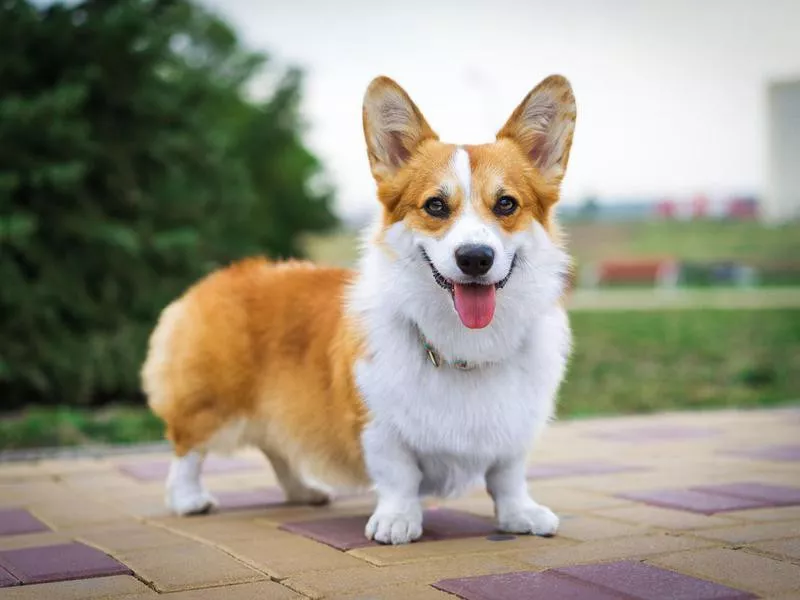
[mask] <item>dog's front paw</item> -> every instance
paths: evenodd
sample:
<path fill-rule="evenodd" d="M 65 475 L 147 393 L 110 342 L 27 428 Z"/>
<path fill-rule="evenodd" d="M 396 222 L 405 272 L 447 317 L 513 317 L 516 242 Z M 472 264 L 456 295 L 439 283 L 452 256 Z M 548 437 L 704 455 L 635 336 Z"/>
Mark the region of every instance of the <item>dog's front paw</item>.
<path fill-rule="evenodd" d="M 523 506 L 498 513 L 498 523 L 500 530 L 511 533 L 530 534 L 545 536 L 550 536 L 554 535 L 559 525 L 559 518 L 547 507 L 532 502 Z"/>
<path fill-rule="evenodd" d="M 366 526 L 365 533 L 366 537 L 385 544 L 402 544 L 411 542 L 421 537 L 422 533 L 422 515 L 418 512 L 403 513 L 399 512 L 382 512 L 376 511 L 370 518 Z"/>

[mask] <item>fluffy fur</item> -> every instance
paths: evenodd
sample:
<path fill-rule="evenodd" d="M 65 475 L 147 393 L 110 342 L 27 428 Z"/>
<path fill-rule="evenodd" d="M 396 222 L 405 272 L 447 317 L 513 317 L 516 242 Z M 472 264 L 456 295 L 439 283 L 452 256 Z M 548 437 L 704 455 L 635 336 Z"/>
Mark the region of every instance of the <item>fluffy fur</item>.
<path fill-rule="evenodd" d="M 571 339 L 567 318 L 560 304 L 568 263 L 552 214 L 567 163 L 575 120 L 575 102 L 567 80 L 551 75 L 524 99 L 491 145 L 457 146 L 441 142 L 407 94 L 392 80 L 382 77 L 371 82 L 364 99 L 364 127 L 369 160 L 383 210 L 366 235 L 362 257 L 356 272 L 252 258 L 210 275 L 165 309 L 152 336 L 141 378 L 152 410 L 164 420 L 176 454 L 167 484 L 167 503 L 179 515 L 208 511 L 215 502 L 199 481 L 204 454 L 255 444 L 269 459 L 290 501 L 324 503 L 332 487 L 374 486 L 379 502 L 365 529 L 367 537 L 390 544 L 416 540 L 422 532 L 421 495 L 455 495 L 483 482 L 494 499 L 499 528 L 514 533 L 554 534 L 559 522 L 555 514 L 529 497 L 524 466 L 534 438 L 553 415 L 556 392 L 564 374 Z M 470 329 L 454 307 L 457 290 L 475 290 L 497 289 L 489 324 Z M 456 261 L 456 251 L 470 244 L 490 249 L 495 259 L 485 273 L 468 275 Z M 499 211 L 500 198 L 513 199 L 514 211 Z M 440 201 L 447 210 L 432 214 L 429 200 Z M 442 361 L 433 365 L 422 338 Z"/>

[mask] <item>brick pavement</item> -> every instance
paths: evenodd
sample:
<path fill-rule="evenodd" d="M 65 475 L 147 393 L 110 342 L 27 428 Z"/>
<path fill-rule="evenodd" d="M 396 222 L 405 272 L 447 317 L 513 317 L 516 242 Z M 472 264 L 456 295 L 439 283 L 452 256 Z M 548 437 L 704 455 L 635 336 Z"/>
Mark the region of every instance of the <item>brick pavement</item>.
<path fill-rule="evenodd" d="M 491 502 L 481 490 L 465 498 L 427 503 L 424 540 L 402 547 L 381 546 L 364 540 L 362 531 L 374 500 L 368 495 L 343 497 L 325 508 L 286 506 L 268 464 L 254 451 L 208 461 L 205 480 L 222 505 L 214 514 L 184 519 L 168 515 L 161 499 L 168 454 L 147 454 L 0 464 L 0 600 L 46 599 L 209 600 L 331 598 L 420 600 L 460 597 L 470 600 L 579 599 L 800 599 L 800 407 L 768 411 L 684 413 L 560 422 L 546 431 L 530 464 L 529 479 L 535 498 L 561 514 L 562 526 L 557 537 L 545 538 L 500 534 L 493 529 Z"/>

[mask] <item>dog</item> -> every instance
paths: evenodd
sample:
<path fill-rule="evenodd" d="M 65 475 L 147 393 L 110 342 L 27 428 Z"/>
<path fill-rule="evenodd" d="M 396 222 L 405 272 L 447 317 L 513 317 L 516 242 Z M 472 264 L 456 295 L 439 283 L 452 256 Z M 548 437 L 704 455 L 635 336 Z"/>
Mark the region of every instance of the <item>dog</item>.
<path fill-rule="evenodd" d="M 164 420 L 175 453 L 167 480 L 166 503 L 179 516 L 207 512 L 216 503 L 200 482 L 205 453 L 255 446 L 266 454 L 289 502 L 326 504 L 333 489 L 372 487 L 378 503 L 364 530 L 367 538 L 390 544 L 408 543 L 422 536 L 422 496 L 450 497 L 484 484 L 493 501 L 499 530 L 519 534 L 554 535 L 558 516 L 529 496 L 525 463 L 535 439 L 554 415 L 556 394 L 566 371 L 572 336 L 562 300 L 570 263 L 553 214 L 572 145 L 576 116 L 575 96 L 567 79 L 554 75 L 543 80 L 519 104 L 491 144 L 455 145 L 441 142 L 409 95 L 393 80 L 381 76 L 370 82 L 363 101 L 363 125 L 368 157 L 382 210 L 365 235 L 362 254 L 356 271 L 250 257 L 209 275 L 164 309 L 150 340 L 141 380 L 151 409 Z"/>

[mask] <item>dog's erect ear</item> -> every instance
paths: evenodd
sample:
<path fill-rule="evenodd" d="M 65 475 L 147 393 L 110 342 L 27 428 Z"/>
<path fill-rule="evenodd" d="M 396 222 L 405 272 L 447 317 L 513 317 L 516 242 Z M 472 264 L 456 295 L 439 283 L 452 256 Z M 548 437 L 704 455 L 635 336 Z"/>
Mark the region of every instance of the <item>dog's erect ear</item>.
<path fill-rule="evenodd" d="M 545 79 L 531 91 L 514 111 L 508 121 L 498 133 L 497 138 L 510 138 L 518 144 L 547 180 L 558 182 L 562 179 L 566 169 L 573 137 L 576 118 L 576 105 L 572 89 L 567 79 L 559 75 L 551 75 Z"/>
<path fill-rule="evenodd" d="M 379 182 L 397 172 L 408 160 L 419 144 L 428 139 L 439 139 L 427 123 L 422 114 L 404 90 L 395 82 L 387 77 L 377 77 L 368 86 L 363 103 L 363 125 L 371 168 L 374 178 Z"/>

